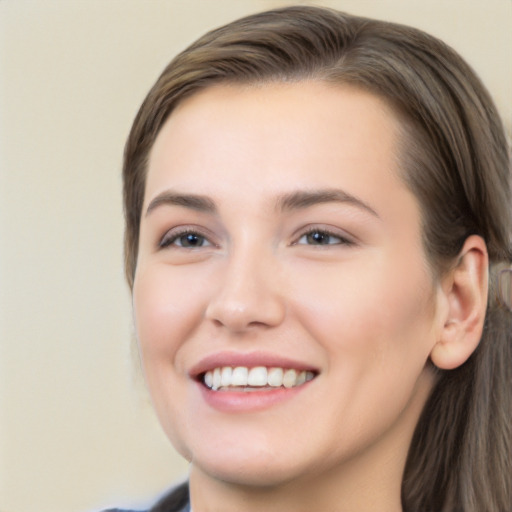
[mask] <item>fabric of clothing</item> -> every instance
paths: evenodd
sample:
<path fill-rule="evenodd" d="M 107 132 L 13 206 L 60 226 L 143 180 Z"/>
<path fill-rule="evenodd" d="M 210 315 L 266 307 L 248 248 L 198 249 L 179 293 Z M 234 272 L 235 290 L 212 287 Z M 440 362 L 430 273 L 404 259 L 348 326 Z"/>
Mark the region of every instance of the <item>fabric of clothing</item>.
<path fill-rule="evenodd" d="M 169 493 L 162 498 L 153 506 L 145 511 L 140 511 L 121 509 L 109 509 L 102 512 L 191 512 L 190 505 L 189 491 L 188 482 L 186 482 L 175 488 Z"/>

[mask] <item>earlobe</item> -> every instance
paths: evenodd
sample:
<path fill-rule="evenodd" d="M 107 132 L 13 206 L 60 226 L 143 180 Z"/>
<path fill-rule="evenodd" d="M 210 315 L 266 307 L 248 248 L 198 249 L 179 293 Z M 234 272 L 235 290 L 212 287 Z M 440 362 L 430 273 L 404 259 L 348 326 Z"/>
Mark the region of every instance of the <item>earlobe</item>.
<path fill-rule="evenodd" d="M 459 367 L 467 360 L 477 347 L 481 338 L 484 324 L 487 304 L 488 286 L 488 255 L 485 242 L 481 237 L 474 235 L 467 239 L 461 251 L 455 267 L 449 271 L 442 281 L 443 293 L 446 299 L 446 309 L 439 332 L 439 337 L 430 354 L 432 361 L 438 368 L 448 370 Z"/>

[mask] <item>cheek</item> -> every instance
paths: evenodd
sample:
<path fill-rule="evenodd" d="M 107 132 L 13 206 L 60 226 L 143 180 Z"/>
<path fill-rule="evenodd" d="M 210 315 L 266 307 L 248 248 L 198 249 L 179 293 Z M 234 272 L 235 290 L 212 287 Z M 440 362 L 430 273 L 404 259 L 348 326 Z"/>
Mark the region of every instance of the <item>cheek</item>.
<path fill-rule="evenodd" d="M 406 366 L 417 362 L 417 367 L 422 368 L 427 357 L 432 339 L 433 307 L 430 277 L 420 264 L 413 268 L 399 265 L 380 265 L 374 261 L 373 265 L 362 268 L 347 264 L 344 268 L 325 269 L 308 279 L 308 272 L 302 272 L 302 290 L 297 289 L 294 294 L 304 311 L 302 317 L 308 328 L 331 355 L 338 356 L 348 363 L 349 355 L 361 372 L 374 364 Z"/>
<path fill-rule="evenodd" d="M 146 382 L 155 411 L 165 432 L 177 450 L 186 458 L 191 457 L 182 442 L 183 432 L 187 431 L 186 422 L 183 416 L 183 402 L 187 396 L 186 381 L 186 371 L 180 359 L 180 350 L 184 342 L 193 331 L 202 314 L 201 301 L 197 294 L 197 283 L 171 273 L 166 266 L 148 266 L 148 268 L 137 268 L 133 290 L 133 306 L 135 325 L 140 354 Z"/>
<path fill-rule="evenodd" d="M 353 449 L 370 443 L 406 415 L 414 424 L 432 385 L 425 366 L 430 350 L 432 326 L 432 306 L 428 275 L 420 268 L 395 268 L 376 264 L 372 267 L 348 264 L 343 267 L 324 268 L 315 274 L 302 272 L 301 286 L 294 289 L 295 310 L 309 336 L 324 349 L 326 369 L 322 377 L 328 390 L 324 398 L 329 405 L 319 412 L 318 422 L 342 427 L 346 441 L 351 440 Z"/>
<path fill-rule="evenodd" d="M 204 311 L 201 291 L 204 296 L 201 284 L 201 280 L 193 279 L 184 272 L 173 272 L 166 266 L 154 265 L 150 267 L 138 269 L 135 278 L 133 293 L 133 306 L 137 336 L 144 364 L 148 373 L 147 366 L 162 363 L 168 364 L 172 362 L 183 341 L 190 335 Z"/>

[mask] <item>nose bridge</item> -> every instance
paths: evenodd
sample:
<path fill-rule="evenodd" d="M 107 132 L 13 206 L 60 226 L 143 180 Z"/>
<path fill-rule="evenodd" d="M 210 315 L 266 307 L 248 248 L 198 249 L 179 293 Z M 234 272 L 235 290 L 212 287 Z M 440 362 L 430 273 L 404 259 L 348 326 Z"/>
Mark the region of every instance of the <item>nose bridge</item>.
<path fill-rule="evenodd" d="M 270 247 L 266 248 L 255 245 L 253 241 L 245 240 L 241 243 L 233 246 L 225 260 L 216 291 L 207 308 L 206 316 L 211 320 L 233 331 L 242 331 L 247 328 L 258 326 L 276 326 L 281 322 L 284 316 L 285 308 L 283 297 L 280 292 L 279 267 L 276 257 Z"/>

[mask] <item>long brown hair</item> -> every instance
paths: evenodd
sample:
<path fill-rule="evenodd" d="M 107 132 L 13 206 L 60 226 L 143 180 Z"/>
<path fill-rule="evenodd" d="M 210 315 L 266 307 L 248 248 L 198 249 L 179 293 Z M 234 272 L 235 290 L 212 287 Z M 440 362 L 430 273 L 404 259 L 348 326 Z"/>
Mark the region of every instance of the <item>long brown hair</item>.
<path fill-rule="evenodd" d="M 149 152 L 163 124 L 179 102 L 198 91 L 218 83 L 251 84 L 276 81 L 297 81 L 311 79 L 360 87 L 377 95 L 392 107 L 403 125 L 400 147 L 402 177 L 421 205 L 425 248 L 435 277 L 440 276 L 455 260 L 466 238 L 473 233 L 482 236 L 487 244 L 491 265 L 491 284 L 498 266 L 512 262 L 510 158 L 500 118 L 484 86 L 463 59 L 441 41 L 410 27 L 348 15 L 329 9 L 303 6 L 280 9 L 249 16 L 208 33 L 176 57 L 163 72 L 141 106 L 127 141 L 124 165 L 125 251 L 127 280 L 132 287 L 137 260 L 139 230 Z M 465 364 L 454 370 L 439 372 L 438 381 L 420 419 L 409 452 L 402 485 L 403 508 L 410 512 L 504 512 L 512 509 L 512 313 L 499 305 L 491 288 L 484 334 L 476 351 Z"/>

